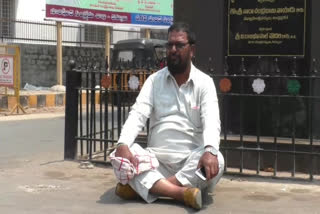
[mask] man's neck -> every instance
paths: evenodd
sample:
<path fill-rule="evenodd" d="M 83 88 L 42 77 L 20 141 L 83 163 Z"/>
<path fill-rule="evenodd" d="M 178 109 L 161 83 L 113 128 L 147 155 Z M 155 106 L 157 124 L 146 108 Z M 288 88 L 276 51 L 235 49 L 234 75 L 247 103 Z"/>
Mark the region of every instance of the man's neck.
<path fill-rule="evenodd" d="M 186 82 L 187 82 L 188 78 L 189 80 L 190 70 L 191 70 L 190 67 L 183 72 L 184 73 L 175 74 L 173 75 L 179 87 Z"/>

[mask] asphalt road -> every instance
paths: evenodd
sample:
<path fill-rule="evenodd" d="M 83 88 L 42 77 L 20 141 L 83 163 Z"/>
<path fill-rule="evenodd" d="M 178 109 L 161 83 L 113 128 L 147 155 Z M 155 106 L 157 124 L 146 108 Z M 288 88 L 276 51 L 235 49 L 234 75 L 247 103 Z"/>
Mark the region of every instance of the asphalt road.
<path fill-rule="evenodd" d="M 62 115 L 56 117 L 50 118 L 34 119 L 30 118 L 25 120 L 18 120 L 0 121 L 0 167 L 11 162 L 15 159 L 28 158 L 41 153 L 53 152 L 54 153 L 61 152 L 63 156 L 64 136 L 64 116 Z M 18 119 L 22 116 L 10 116 L 14 119 Z"/>
<path fill-rule="evenodd" d="M 26 159 L 33 156 L 46 153 L 57 153 L 61 154 L 61 158 L 63 158 L 64 152 L 64 132 L 65 120 L 64 111 L 59 110 L 58 112 L 40 113 L 22 115 L 0 116 L 0 167 L 15 159 L 25 158 Z M 96 126 L 98 130 L 100 129 L 99 122 L 100 115 L 98 111 L 96 114 Z M 83 117 L 83 131 L 85 132 L 87 126 L 85 119 L 86 115 L 84 112 Z M 114 115 L 115 121 L 117 117 L 115 110 Z M 111 118 L 111 110 L 109 113 L 109 118 Z M 111 127 L 111 121 L 109 121 L 109 127 Z"/>

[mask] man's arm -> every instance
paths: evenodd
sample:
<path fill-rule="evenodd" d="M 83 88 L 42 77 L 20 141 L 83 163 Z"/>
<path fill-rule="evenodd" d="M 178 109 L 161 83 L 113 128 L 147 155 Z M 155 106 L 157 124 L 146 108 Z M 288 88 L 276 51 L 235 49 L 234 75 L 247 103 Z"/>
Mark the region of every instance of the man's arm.
<path fill-rule="evenodd" d="M 153 108 L 153 76 L 150 76 L 145 82 L 135 102 L 123 127 L 119 138 L 115 155 L 117 157 L 121 157 L 126 158 L 134 164 L 137 161 L 133 157 L 129 149 L 129 148 L 133 143 L 135 139 L 139 133 L 145 125 L 148 118 L 149 118 Z"/>
<path fill-rule="evenodd" d="M 203 135 L 205 151 L 200 159 L 198 164 L 198 168 L 204 167 L 207 175 L 207 180 L 211 179 L 217 175 L 219 171 L 219 165 L 217 157 L 219 149 L 220 139 L 220 120 L 218 100 L 217 98 L 216 91 L 213 81 L 210 78 L 204 85 L 201 89 L 201 120 L 203 127 Z"/>

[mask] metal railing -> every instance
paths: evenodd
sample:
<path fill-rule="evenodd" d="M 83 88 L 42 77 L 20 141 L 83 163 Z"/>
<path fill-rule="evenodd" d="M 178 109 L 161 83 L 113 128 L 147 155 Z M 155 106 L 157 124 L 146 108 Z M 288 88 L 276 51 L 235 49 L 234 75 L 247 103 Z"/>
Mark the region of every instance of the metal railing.
<path fill-rule="evenodd" d="M 222 129 L 221 148 L 224 154 L 226 162 L 226 172 L 262 175 L 273 177 L 286 177 L 308 179 L 313 180 L 315 175 L 319 178 L 320 171 L 318 166 L 320 151 L 320 132 L 315 122 L 320 116 L 318 109 L 320 105 L 320 98 L 319 93 L 315 93 L 316 86 L 320 83 L 320 77 L 315 66 L 308 72 L 301 68 L 298 72 L 296 58 L 287 58 L 283 60 L 290 69 L 284 70 L 279 69 L 277 57 L 272 63 L 273 69 L 268 68 L 267 73 L 262 73 L 259 67 L 259 57 L 257 67 L 253 72 L 249 73 L 242 58 L 238 71 L 231 73 L 227 63 L 226 68 L 223 75 L 216 74 L 212 75 L 218 87 L 221 113 Z"/>
<path fill-rule="evenodd" d="M 0 19 L 0 23 L 7 25 L 12 29 L 10 34 L 1 34 L 0 37 L 2 43 L 28 43 L 43 44 L 56 45 L 56 23 L 52 21 L 45 21 L 39 22 L 22 20 Z M 80 43 L 85 42 L 78 36 L 81 31 L 82 26 L 70 25 L 63 25 L 63 42 L 68 44 L 71 43 L 77 43 L 82 44 Z"/>
<path fill-rule="evenodd" d="M 56 45 L 56 21 L 38 21 L 16 20 L 0 18 L 0 26 L 7 26 L 11 30 L 7 32 L 0 31 L 0 43 L 24 43 L 41 44 Z M 104 47 L 105 41 L 105 27 L 101 26 L 88 25 L 65 23 L 63 23 L 62 30 L 62 37 L 63 45 L 69 46 L 100 47 Z M 111 41 L 112 45 L 119 40 L 140 38 L 144 36 L 140 29 L 123 30 L 119 29 L 112 29 L 111 34 Z M 166 36 L 166 30 L 156 30 L 150 35 L 154 38 L 161 38 Z"/>
<path fill-rule="evenodd" d="M 320 139 L 320 133 L 315 122 L 320 116 L 319 107 L 320 96 L 315 91 L 315 87 L 319 85 L 320 76 L 315 69 L 304 75 L 290 74 L 281 72 L 270 75 L 258 73 L 248 74 L 243 66 L 238 74 L 229 74 L 227 70 L 222 74 L 214 74 L 209 72 L 216 84 L 220 107 L 222 131 L 221 136 L 221 150 L 225 158 L 225 173 L 265 176 L 279 178 L 289 178 L 309 180 L 320 180 Z M 147 69 L 143 70 L 129 69 L 106 72 L 106 68 L 100 68 L 92 66 L 76 67 L 67 72 L 66 124 L 65 153 L 65 158 L 86 159 L 93 161 L 108 161 L 108 156 L 120 134 L 121 128 L 127 117 L 131 106 L 134 102 L 139 90 L 131 90 L 128 86 L 128 81 L 132 75 L 138 77 L 141 87 L 146 78 L 157 69 Z M 96 87 L 108 74 L 110 84 L 108 88 Z M 148 128 L 146 125 L 145 131 L 140 134 L 137 141 L 141 143 L 146 143 Z"/>
<path fill-rule="evenodd" d="M 86 159 L 100 161 L 107 161 L 107 157 L 121 133 L 121 128 L 127 117 L 131 107 L 135 100 L 143 83 L 150 74 L 156 71 L 156 68 L 129 70 L 115 70 L 107 73 L 107 69 L 100 66 L 90 65 L 85 67 L 77 67 L 71 62 L 71 69 L 67 71 L 66 114 L 66 127 L 65 146 L 65 158 Z M 136 76 L 140 81 L 138 90 L 130 90 L 128 82 L 131 76 Z M 106 77 L 111 84 L 107 87 L 95 87 L 101 84 Z M 143 133 L 147 133 L 147 125 Z"/>

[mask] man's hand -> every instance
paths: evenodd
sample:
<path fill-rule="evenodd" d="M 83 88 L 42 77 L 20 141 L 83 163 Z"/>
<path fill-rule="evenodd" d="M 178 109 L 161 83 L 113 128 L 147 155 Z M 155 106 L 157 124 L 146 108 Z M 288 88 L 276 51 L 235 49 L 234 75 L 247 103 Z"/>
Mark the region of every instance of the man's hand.
<path fill-rule="evenodd" d="M 137 167 L 138 163 L 138 161 L 136 157 L 134 157 L 130 151 L 128 146 L 123 144 L 123 145 L 118 146 L 115 153 L 115 157 L 120 157 L 128 159 L 133 165 L 135 167 Z"/>
<path fill-rule="evenodd" d="M 199 161 L 197 168 L 205 167 L 206 176 L 207 180 L 209 180 L 213 178 L 218 174 L 219 170 L 219 165 L 218 161 L 217 156 L 212 154 L 209 152 L 204 152 L 202 156 Z"/>

